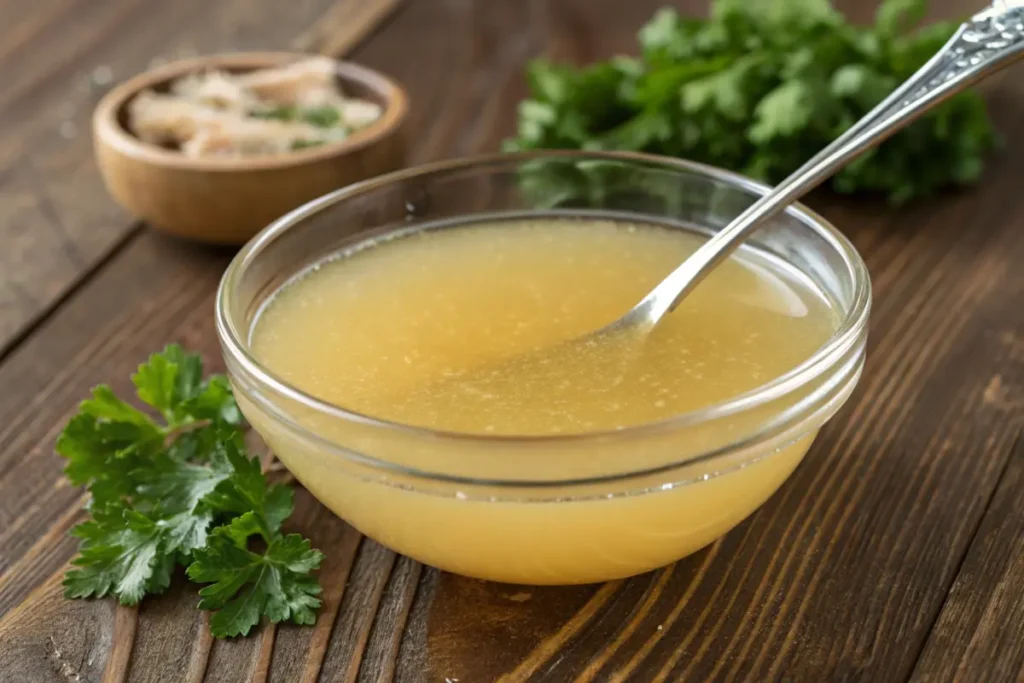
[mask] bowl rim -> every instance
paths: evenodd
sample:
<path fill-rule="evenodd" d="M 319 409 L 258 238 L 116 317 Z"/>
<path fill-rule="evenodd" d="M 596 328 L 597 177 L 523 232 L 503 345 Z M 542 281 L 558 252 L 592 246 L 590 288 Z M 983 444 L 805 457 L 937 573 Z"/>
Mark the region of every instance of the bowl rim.
<path fill-rule="evenodd" d="M 849 312 L 844 316 L 832 337 L 803 362 L 773 380 L 723 401 L 656 421 L 627 426 L 621 429 L 561 434 L 520 435 L 474 433 L 435 429 L 397 422 L 361 413 L 316 397 L 295 386 L 269 370 L 250 352 L 246 334 L 242 335 L 229 311 L 231 295 L 238 279 L 265 248 L 284 232 L 311 216 L 339 202 L 375 188 L 433 174 L 543 159 L 590 159 L 653 164 L 696 173 L 756 194 L 768 193 L 770 186 L 735 173 L 693 161 L 635 152 L 595 152 L 575 150 L 542 150 L 536 151 L 479 155 L 425 164 L 371 178 L 331 192 L 288 213 L 261 230 L 236 254 L 222 276 L 215 298 L 215 323 L 218 336 L 227 359 L 237 364 L 261 386 L 333 418 L 398 432 L 414 437 L 485 444 L 559 444 L 635 438 L 700 424 L 748 410 L 780 398 L 826 371 L 865 335 L 871 306 L 871 287 L 869 271 L 853 244 L 829 222 L 802 204 L 794 203 L 783 212 L 824 237 L 853 275 L 853 290 Z M 391 466 L 396 464 L 370 458 L 378 465 Z"/>
<path fill-rule="evenodd" d="M 389 76 L 360 64 L 330 57 L 342 82 L 356 82 L 374 92 L 385 102 L 384 111 L 377 121 L 341 140 L 281 154 L 255 155 L 242 158 L 190 158 L 175 150 L 166 149 L 139 139 L 122 125 L 117 117 L 130 100 L 143 90 L 164 84 L 171 80 L 208 68 L 251 70 L 280 65 L 324 55 L 286 51 L 219 53 L 172 61 L 142 72 L 122 82 L 106 93 L 95 107 L 92 120 L 94 139 L 124 156 L 143 163 L 180 170 L 204 172 L 237 172 L 285 169 L 341 156 L 369 147 L 394 134 L 399 130 L 409 112 L 408 98 L 402 86 Z"/>

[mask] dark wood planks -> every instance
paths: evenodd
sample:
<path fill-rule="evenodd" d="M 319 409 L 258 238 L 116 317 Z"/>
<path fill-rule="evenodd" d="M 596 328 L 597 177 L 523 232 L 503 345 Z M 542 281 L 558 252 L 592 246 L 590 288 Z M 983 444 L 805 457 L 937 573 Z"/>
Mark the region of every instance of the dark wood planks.
<path fill-rule="evenodd" d="M 0 673 L 5 681 L 32 683 L 66 683 L 73 681 L 100 681 L 114 644 L 115 604 L 111 601 L 82 601 L 74 605 L 67 605 L 60 597 L 62 588 L 58 577 L 54 576 L 38 588 L 30 602 L 13 612 L 3 623 L 16 624 L 18 628 L 3 628 L 0 652 Z"/>
<path fill-rule="evenodd" d="M 1024 678 L 1024 574 L 1024 441 L 1018 434 L 1017 445 L 998 488 L 993 497 L 911 679 L 921 683 L 946 680 L 1015 683 Z M 985 399 L 1020 413 L 1024 408 L 1018 395 L 1015 403 L 1008 403 L 1001 380 L 994 379 L 986 390 Z M 1024 345 L 1017 341 L 1016 352 L 1024 355 Z"/>
<path fill-rule="evenodd" d="M 997 623 L 1020 618 L 1020 455 L 1010 458 L 1024 418 L 1024 328 L 1021 225 L 1024 201 L 1016 192 L 1024 146 L 1013 134 L 1024 94 L 1009 78 L 993 93 L 997 118 L 1011 140 L 979 188 L 896 213 L 880 206 L 832 199 L 814 204 L 853 238 L 871 266 L 876 292 L 869 365 L 856 395 L 821 437 L 793 479 L 755 516 L 712 547 L 659 572 L 606 586 L 542 590 L 489 585 L 424 569 L 358 537 L 303 493 L 294 523 L 329 553 L 323 579 L 331 599 L 316 629 L 268 628 L 247 641 L 210 643 L 187 585 L 143 606 L 137 619 L 105 602 L 62 601 L 53 579 L 0 623 L 0 672 L 16 680 L 66 680 L 71 673 L 92 681 L 119 673 L 115 642 L 132 644 L 125 670 L 128 680 L 339 680 L 460 681 L 857 680 L 952 680 L 1011 680 L 1021 661 L 1021 640 Z M 217 360 L 211 320 L 212 289 L 228 255 L 182 245 L 143 231 L 116 254 L 0 367 L 0 384 L 11 389 L 0 405 L 0 612 L 21 600 L 42 578 L 56 571 L 73 550 L 61 531 L 72 521 L 77 493 L 60 484 L 58 459 L 49 454 L 56 430 L 90 385 L 115 378 L 123 390 L 132 367 L 153 349 L 175 338 Z M 633 31 L 657 4 L 653 2 L 487 2 L 419 0 L 411 3 L 357 57 L 398 76 L 411 86 L 417 161 L 489 149 L 511 128 L 522 60 L 543 49 L 561 58 L 587 60 L 631 48 Z M 955 3 L 943 2 L 936 12 L 958 13 Z"/>

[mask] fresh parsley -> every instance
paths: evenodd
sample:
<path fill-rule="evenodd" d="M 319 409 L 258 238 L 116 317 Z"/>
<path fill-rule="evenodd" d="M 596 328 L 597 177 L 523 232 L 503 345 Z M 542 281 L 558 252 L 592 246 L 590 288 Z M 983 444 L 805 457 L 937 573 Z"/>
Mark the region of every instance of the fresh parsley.
<path fill-rule="evenodd" d="M 924 15 L 926 0 L 884 0 L 871 27 L 852 26 L 825 0 L 714 0 L 709 19 L 684 18 L 672 9 L 661 9 L 639 33 L 640 58 L 619 57 L 578 69 L 537 59 L 527 69 L 531 97 L 519 104 L 517 135 L 504 144 L 509 151 L 551 148 L 642 151 L 686 158 L 729 168 L 769 182 L 778 182 L 854 123 L 925 62 L 949 39 L 957 25 L 943 22 L 914 29 Z M 883 193 L 895 204 L 978 179 L 983 167 L 983 156 L 996 142 L 983 102 L 975 92 L 959 94 L 838 173 L 831 183 L 836 191 Z"/>
<path fill-rule="evenodd" d="M 292 105 L 284 105 L 276 107 L 251 110 L 249 115 L 255 118 L 268 120 L 291 121 L 301 121 L 320 128 L 329 128 L 339 126 L 341 122 L 341 114 L 336 107 L 328 105 L 309 107 L 299 107 Z"/>
<path fill-rule="evenodd" d="M 310 542 L 297 534 L 262 536 L 261 521 L 255 512 L 247 512 L 212 533 L 206 547 L 196 550 L 195 561 L 188 567 L 188 577 L 195 581 L 212 584 L 200 590 L 200 608 L 218 611 L 210 618 L 212 632 L 231 636 L 244 635 L 265 613 L 274 623 L 289 620 L 299 624 L 311 624 L 315 622 L 321 587 L 309 573 L 320 566 L 322 554 L 310 548 Z M 262 554 L 247 550 L 248 540 L 252 534 L 260 534 L 267 548 Z"/>
<path fill-rule="evenodd" d="M 247 453 L 242 434 L 243 419 L 224 376 L 203 377 L 201 358 L 173 344 L 148 359 L 133 377 L 138 399 L 161 417 L 157 419 L 117 397 L 107 385 L 97 386 L 58 438 L 56 449 L 67 461 L 65 472 L 72 484 L 88 487 L 90 518 L 71 531 L 80 541 L 80 551 L 65 579 L 65 594 L 72 598 L 114 596 L 125 605 L 137 604 L 144 596 L 166 591 L 176 566 L 185 566 L 192 581 L 213 584 L 200 590 L 200 609 L 216 610 L 209 621 L 212 633 L 219 637 L 244 635 L 265 616 L 274 622 L 314 623 L 321 588 L 312 574 L 324 556 L 298 534 L 283 535 L 280 527 L 293 511 L 292 491 L 284 485 L 269 485 L 256 458 Z"/>
<path fill-rule="evenodd" d="M 304 108 L 300 113 L 300 118 L 307 123 L 320 128 L 328 128 L 338 126 L 341 120 L 340 112 L 334 106 L 324 105 L 324 106 Z"/>
<path fill-rule="evenodd" d="M 318 140 L 298 139 L 292 142 L 291 147 L 292 150 L 300 150 L 315 147 L 324 144 L 324 140 Z"/>
<path fill-rule="evenodd" d="M 298 108 L 292 105 L 283 105 L 275 107 L 256 109 L 249 112 L 249 115 L 254 118 L 270 120 L 293 121 L 298 117 Z"/>

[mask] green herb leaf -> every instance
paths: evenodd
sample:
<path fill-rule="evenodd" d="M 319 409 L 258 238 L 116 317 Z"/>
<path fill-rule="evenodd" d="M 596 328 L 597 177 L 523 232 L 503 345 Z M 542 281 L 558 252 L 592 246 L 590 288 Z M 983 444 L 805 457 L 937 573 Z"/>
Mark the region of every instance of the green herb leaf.
<path fill-rule="evenodd" d="M 316 617 L 315 610 L 319 608 L 321 587 L 309 574 L 319 568 L 324 555 L 310 547 L 309 541 L 296 534 L 276 538 L 268 544 L 265 554 L 258 554 L 247 549 L 246 543 L 250 535 L 260 532 L 255 513 L 249 512 L 211 534 L 208 546 L 195 552 L 195 561 L 187 570 L 189 578 L 196 582 L 212 584 L 200 590 L 200 609 L 217 610 L 210 618 L 211 632 L 217 637 L 245 635 L 265 616 L 275 623 L 287 620 L 300 624 L 314 624 Z"/>
<path fill-rule="evenodd" d="M 248 113 L 252 118 L 287 121 L 292 121 L 296 119 L 298 115 L 298 110 L 295 106 L 289 105 L 283 105 L 278 107 L 254 110 Z"/>
<path fill-rule="evenodd" d="M 245 456 L 244 446 L 240 436 L 222 443 L 224 457 L 232 474 L 223 480 L 204 498 L 205 504 L 217 511 L 240 515 L 250 512 L 254 515 L 264 540 L 270 542 L 279 531 L 282 523 L 291 514 L 293 507 L 293 497 L 291 489 L 282 485 L 268 486 L 257 458 Z"/>
<path fill-rule="evenodd" d="M 292 150 L 300 150 L 318 146 L 323 144 L 324 140 L 313 140 L 299 139 L 292 142 L 291 147 Z"/>
<path fill-rule="evenodd" d="M 224 376 L 216 375 L 201 383 L 197 392 L 183 403 L 180 407 L 181 412 L 193 421 L 204 421 L 221 422 L 235 426 L 241 426 L 244 421 L 240 411 L 235 401 L 228 381 Z"/>
<path fill-rule="evenodd" d="M 117 398 L 108 386 L 102 385 L 93 389 L 93 397 L 80 404 L 80 412 L 71 419 L 57 440 L 56 451 L 67 460 L 65 473 L 73 485 L 86 485 L 92 494 L 93 504 L 103 505 L 131 494 L 134 486 L 128 474 L 140 463 L 150 457 L 162 447 L 166 432 L 140 411 Z"/>
<path fill-rule="evenodd" d="M 230 433 L 215 427 L 207 427 L 201 430 L 183 435 L 168 449 L 158 453 L 142 466 L 130 473 L 135 483 L 135 497 L 138 508 L 150 513 L 164 515 L 193 512 L 222 482 L 229 480 L 233 472 L 222 455 L 223 444 L 213 440 L 217 438 L 234 440 L 236 432 Z"/>
<path fill-rule="evenodd" d="M 178 426 L 180 418 L 178 414 L 182 403 L 191 399 L 198 393 L 202 372 L 202 364 L 199 356 L 185 354 L 179 345 L 169 345 L 161 353 L 152 355 L 147 362 L 141 365 L 132 379 L 137 389 L 137 394 L 142 401 L 160 411 L 171 426 Z"/>
<path fill-rule="evenodd" d="M 110 505 L 102 511 L 94 511 L 94 518 L 76 527 L 71 534 L 81 539 L 80 555 L 72 563 L 76 568 L 69 571 L 64 580 L 65 594 L 70 597 L 101 597 L 112 593 L 123 605 L 136 605 L 145 594 L 162 592 L 169 585 L 165 579 L 170 573 L 167 563 L 174 566 L 175 539 L 189 535 L 176 525 L 189 525 L 191 520 L 156 521 L 123 505 Z"/>
<path fill-rule="evenodd" d="M 807 126 L 814 112 L 814 100 L 810 88 L 805 81 L 793 80 L 784 83 L 767 94 L 759 103 L 755 110 L 755 121 L 749 130 L 749 138 L 756 143 L 766 143 L 776 138 L 789 136 Z"/>
<path fill-rule="evenodd" d="M 920 22 L 923 18 L 927 9 L 927 0 L 886 0 L 876 10 L 875 25 L 877 33 L 882 37 L 892 39 Z"/>
<path fill-rule="evenodd" d="M 323 128 L 333 127 L 339 125 L 341 118 L 340 113 L 334 106 L 324 105 L 325 106 L 306 108 L 302 109 L 300 115 L 301 120 L 312 125 Z"/>

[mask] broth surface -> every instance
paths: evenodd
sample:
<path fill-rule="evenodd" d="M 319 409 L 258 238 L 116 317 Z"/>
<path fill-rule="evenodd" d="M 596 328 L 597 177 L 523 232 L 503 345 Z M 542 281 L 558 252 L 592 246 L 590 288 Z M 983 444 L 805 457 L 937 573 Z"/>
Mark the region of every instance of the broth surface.
<path fill-rule="evenodd" d="M 595 344 L 563 344 L 617 319 L 702 243 L 702 237 L 679 230 L 601 220 L 555 218 L 484 223 L 412 234 L 324 262 L 278 292 L 258 318 L 250 341 L 255 356 L 280 377 L 317 397 L 368 416 L 449 431 L 487 434 L 532 435 L 602 431 L 661 420 L 728 399 L 762 385 L 803 362 L 833 334 L 837 321 L 828 303 L 810 286 L 752 252 L 732 257 L 715 271 L 647 336 L 618 338 Z"/>

